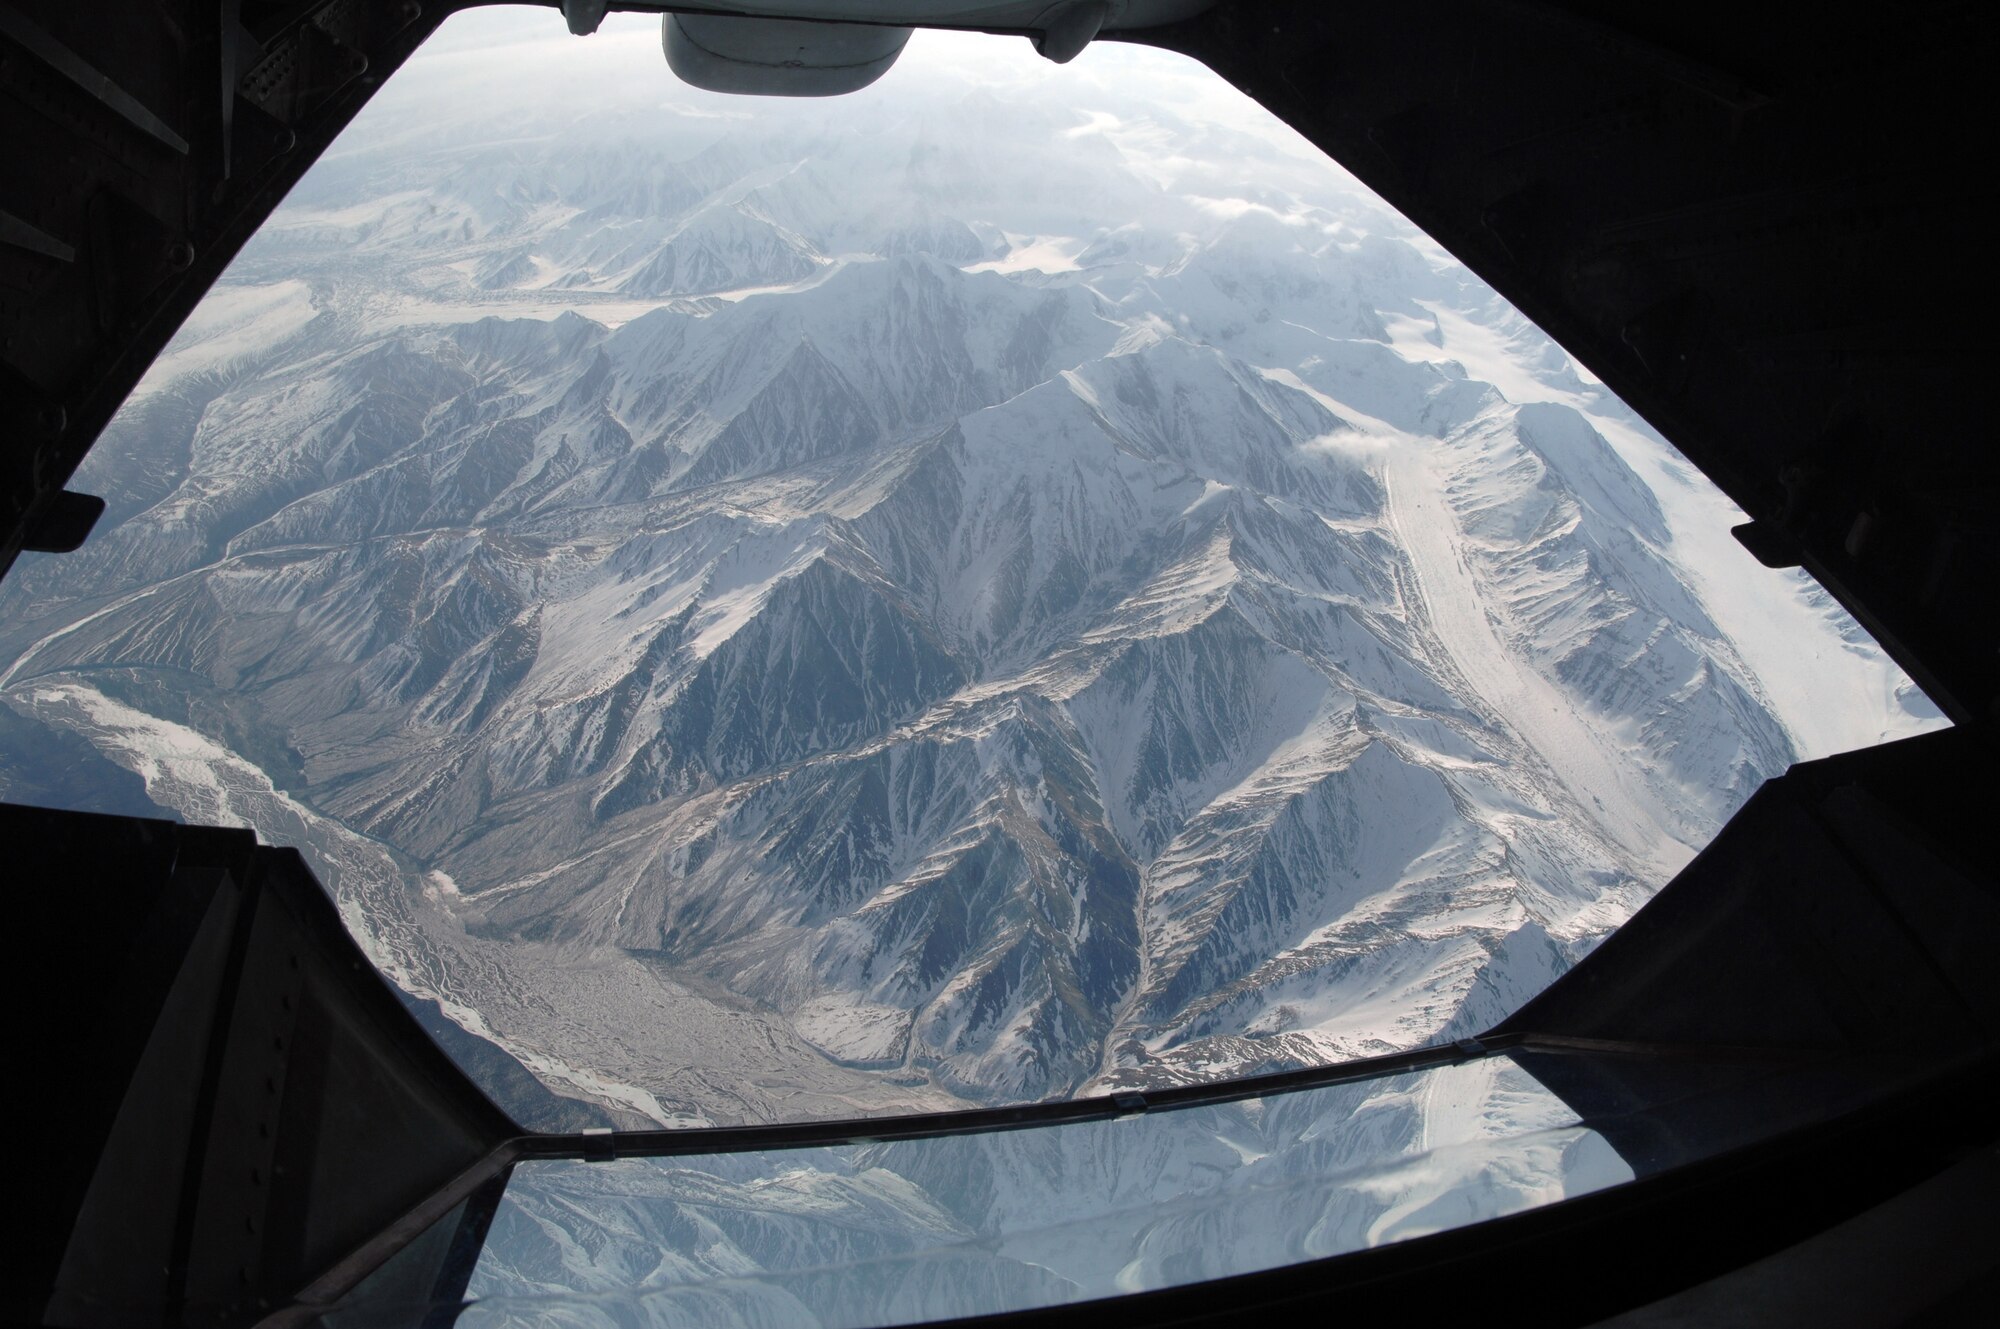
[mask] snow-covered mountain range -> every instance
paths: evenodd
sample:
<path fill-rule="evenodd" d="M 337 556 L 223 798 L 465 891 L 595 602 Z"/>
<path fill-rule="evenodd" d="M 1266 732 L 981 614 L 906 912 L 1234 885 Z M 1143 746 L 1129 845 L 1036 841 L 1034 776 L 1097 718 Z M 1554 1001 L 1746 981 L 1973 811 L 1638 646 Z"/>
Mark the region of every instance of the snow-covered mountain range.
<path fill-rule="evenodd" d="M 1000 1134 L 788 1151 L 607 1162 L 534 1162 L 516 1170 L 470 1283 L 467 1325 L 648 1324 L 873 1326 L 916 1323 L 1138 1292 L 1332 1256 L 1492 1218 L 1631 1180 L 1635 1172 L 1601 1135 L 1508 1058 L 1495 1059 L 1240 1103 Z"/>
<path fill-rule="evenodd" d="M 1766 777 L 1813 756 L 1934 723 L 1929 705 L 1809 582 L 1761 570 L 1729 540 L 1730 507 L 1644 425 L 1505 304 L 1311 150 L 1155 57 L 1116 52 L 1046 76 L 917 69 L 831 107 L 728 102 L 544 66 L 501 106 L 464 112 L 465 53 L 447 49 L 384 96 L 260 234 L 101 442 L 79 483 L 110 498 L 111 514 L 83 552 L 21 565 L 0 607 L 5 797 L 75 799 L 89 783 L 192 819 L 234 821 L 306 850 L 383 969 L 482 1054 L 514 1057 L 557 1096 L 513 1099 L 523 1117 L 575 1110 L 625 1124 L 766 1120 L 1056 1097 L 1314 1064 L 1475 1032 L 1540 988 L 1659 887 Z"/>

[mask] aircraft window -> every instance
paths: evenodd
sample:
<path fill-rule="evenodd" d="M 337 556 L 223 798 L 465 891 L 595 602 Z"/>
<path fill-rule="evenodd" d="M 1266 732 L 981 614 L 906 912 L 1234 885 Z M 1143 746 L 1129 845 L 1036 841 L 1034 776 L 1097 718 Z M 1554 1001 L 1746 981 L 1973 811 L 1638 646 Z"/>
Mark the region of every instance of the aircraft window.
<path fill-rule="evenodd" d="M 410 1287 L 437 1287 L 462 1326 L 535 1322 L 869 1325 L 926 1322 L 1155 1291 L 1382 1247 L 1583 1196 L 1822 1121 L 1893 1091 L 1898 1073 L 1878 1060 L 1680 1055 L 1664 1077 L 1645 1053 L 1523 1049 L 1516 1052 L 1231 1101 L 1152 1106 L 1139 1114 L 943 1136 L 595 1158 L 527 1156 L 440 1223 L 327 1317 L 329 1324 L 415 1317 Z M 685 1133 L 668 1132 L 640 1147 L 657 1150 Z M 1579 1115 L 1577 1100 L 1607 1105 Z"/>
<path fill-rule="evenodd" d="M 1192 62 L 1103 41 L 1058 68 L 1016 40 L 921 33 L 878 84 L 832 102 L 729 98 L 676 85 L 661 60 L 656 21 L 615 15 L 586 40 L 545 10 L 461 14 L 394 79 L 245 250 L 114 422 L 75 483 L 111 504 L 83 551 L 23 559 L 0 593 L 0 797 L 245 825 L 306 855 L 365 946 L 467 1068 L 528 1126 L 683 1126 L 893 1114 L 1156 1088 L 1350 1060 L 1476 1034 L 1538 991 L 1657 891 L 1759 785 L 1792 763 L 1942 724 L 1932 707 L 1811 581 L 1759 568 L 1727 535 L 1741 516 L 1645 424 L 1478 280 L 1291 132 Z M 1264 1130 L 1240 1107 L 1199 1150 L 1247 1179 Z M 851 1151 L 825 1166 L 828 1202 L 893 1215 Z M 1557 1156 L 1572 1127 L 1528 1113 L 1496 1148 Z M 727 1199 L 795 1183 L 739 1168 L 714 1183 Z M 550 1166 L 547 1196 L 585 1174 Z"/>
<path fill-rule="evenodd" d="M 473 1305 L 462 1324 L 509 1323 L 604 1301 L 640 1306 L 644 1322 L 878 1324 L 925 1322 L 1158 1289 L 1338 1255 L 1481 1221 L 1632 1180 L 1634 1172 L 1607 1140 L 1509 1058 L 1495 1057 L 1416 1074 L 1217 1106 L 1020 1131 L 807 1150 L 588 1161 L 533 1160 L 516 1165 L 465 1293 Z M 680 1238 L 660 1251 L 655 1233 Z"/>

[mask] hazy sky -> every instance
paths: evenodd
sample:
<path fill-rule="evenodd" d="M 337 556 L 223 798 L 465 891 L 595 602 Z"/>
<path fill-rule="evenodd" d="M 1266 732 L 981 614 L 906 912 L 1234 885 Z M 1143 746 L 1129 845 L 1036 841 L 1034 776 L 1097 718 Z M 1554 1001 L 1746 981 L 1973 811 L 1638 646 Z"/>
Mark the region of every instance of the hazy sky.
<path fill-rule="evenodd" d="M 830 126 L 866 116 L 872 106 L 986 87 L 1027 102 L 1089 111 L 1093 100 L 1124 104 L 1136 97 L 1173 110 L 1192 122 L 1254 134 L 1278 151 L 1335 171 L 1318 150 L 1196 61 L 1174 54 L 1112 41 L 1096 42 L 1069 65 L 1058 66 L 1037 56 L 1027 38 L 918 30 L 895 67 L 870 88 L 833 99 L 771 99 L 705 93 L 681 83 L 668 69 L 661 47 L 658 15 L 610 14 L 596 35 L 571 36 L 553 9 L 496 6 L 455 15 L 378 95 L 354 138 L 370 138 L 394 124 L 409 133 L 414 122 L 489 123 L 497 133 L 526 114 L 574 108 L 581 112 L 627 113 L 648 108 L 683 117 L 767 118 L 779 122 L 802 116 Z"/>

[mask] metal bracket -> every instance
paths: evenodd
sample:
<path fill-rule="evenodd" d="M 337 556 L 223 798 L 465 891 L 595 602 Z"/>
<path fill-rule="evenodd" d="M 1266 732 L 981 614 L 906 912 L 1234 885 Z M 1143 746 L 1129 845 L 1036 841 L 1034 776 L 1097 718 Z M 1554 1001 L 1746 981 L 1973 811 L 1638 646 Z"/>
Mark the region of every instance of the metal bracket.
<path fill-rule="evenodd" d="M 599 27 L 606 13 L 608 0 L 562 0 L 562 11 L 571 35 L 581 36 L 593 34 Z"/>

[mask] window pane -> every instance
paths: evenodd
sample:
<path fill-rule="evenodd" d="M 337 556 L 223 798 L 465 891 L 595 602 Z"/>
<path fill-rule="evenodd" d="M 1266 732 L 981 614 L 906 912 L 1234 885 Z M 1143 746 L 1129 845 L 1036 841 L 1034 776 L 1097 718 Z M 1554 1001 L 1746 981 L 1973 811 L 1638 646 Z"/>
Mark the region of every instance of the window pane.
<path fill-rule="evenodd" d="M 1379 1247 L 1571 1199 L 1820 1121 L 1890 1091 L 1896 1065 L 1676 1057 L 1667 1069 L 1644 1058 L 1570 1052 L 1525 1053 L 1220 1105 L 998 1133 L 809 1149 L 590 1162 L 534 1161 L 517 1164 L 469 1283 L 463 1325 L 494 1326 L 562 1315 L 567 1323 L 864 1325 L 924 1322 L 1176 1287 Z M 1582 1117 L 1536 1076 L 1558 1086 L 1617 1085 L 1616 1106 L 1600 1120 Z"/>
<path fill-rule="evenodd" d="M 116 420 L 77 483 L 111 500 L 100 534 L 77 555 L 25 560 L 0 594 L 0 780 L 6 796 L 243 824 L 306 853 L 359 937 L 461 1061 L 529 1125 L 699 1125 L 945 1109 L 1231 1077 L 1401 1050 L 1485 1028 L 1550 981 L 1668 880 L 1762 781 L 1793 762 L 1936 724 L 1935 711 L 1811 582 L 1759 568 L 1726 534 L 1739 515 L 1651 430 L 1492 292 L 1289 131 L 1189 61 L 1106 42 L 1057 69 L 1019 40 L 923 34 L 880 84 L 832 103 L 708 97 L 670 80 L 651 23 L 617 17 L 586 41 L 542 11 L 462 15 L 384 91 L 253 242 Z"/>
<path fill-rule="evenodd" d="M 999 1134 L 788 1152 L 591 1162 L 531 1162 L 517 1166 L 468 1290 L 467 1326 L 510 1322 L 568 1304 L 578 1314 L 613 1303 L 640 1311 L 640 1322 L 864 1324 L 911 1323 L 1151 1290 L 1340 1254 L 1491 1218 L 1632 1179 L 1633 1172 L 1604 1139 L 1509 1059 L 1494 1057 L 1460 1066 L 1222 1106 Z"/>

